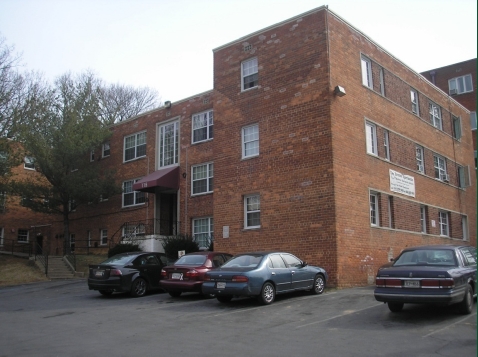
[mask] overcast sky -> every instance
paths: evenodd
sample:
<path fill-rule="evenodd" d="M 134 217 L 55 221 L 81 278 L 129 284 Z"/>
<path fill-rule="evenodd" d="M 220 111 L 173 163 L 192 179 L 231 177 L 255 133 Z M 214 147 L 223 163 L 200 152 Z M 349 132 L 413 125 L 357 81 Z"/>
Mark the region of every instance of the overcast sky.
<path fill-rule="evenodd" d="M 52 80 L 67 72 L 78 73 L 90 69 L 107 82 L 154 88 L 162 100 L 177 101 L 213 88 L 213 49 L 279 22 L 324 5 L 364 33 L 386 50 L 417 72 L 440 67 L 477 57 L 477 0 L 329 0 L 324 2 L 315 0 L 0 0 L 0 35 L 21 54 L 25 70 L 35 70 L 44 74 L 47 79 Z"/>

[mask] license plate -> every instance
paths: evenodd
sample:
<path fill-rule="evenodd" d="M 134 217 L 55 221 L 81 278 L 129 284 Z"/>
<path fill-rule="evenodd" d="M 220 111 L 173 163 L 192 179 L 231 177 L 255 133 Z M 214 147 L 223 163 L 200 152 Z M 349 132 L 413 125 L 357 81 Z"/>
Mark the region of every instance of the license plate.
<path fill-rule="evenodd" d="M 415 280 L 411 281 L 404 281 L 404 287 L 411 288 L 419 288 L 420 286 L 420 282 L 418 280 Z"/>
<path fill-rule="evenodd" d="M 219 289 L 224 289 L 226 287 L 226 283 L 224 282 L 217 282 L 216 286 L 218 290 Z"/>
<path fill-rule="evenodd" d="M 96 271 L 95 274 L 96 277 L 102 277 L 104 276 L 104 272 L 102 271 Z"/>
<path fill-rule="evenodd" d="M 183 274 L 181 273 L 172 273 L 171 279 L 172 277 L 172 279 L 181 280 L 183 279 Z"/>

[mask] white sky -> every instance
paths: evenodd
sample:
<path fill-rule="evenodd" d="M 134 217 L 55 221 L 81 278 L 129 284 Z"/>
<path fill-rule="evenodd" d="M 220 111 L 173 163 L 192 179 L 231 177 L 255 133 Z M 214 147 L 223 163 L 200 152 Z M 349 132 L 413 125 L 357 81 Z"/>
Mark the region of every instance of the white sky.
<path fill-rule="evenodd" d="M 322 0 L 203 0 L 0 0 L 0 35 L 21 54 L 25 70 L 40 71 L 50 81 L 67 72 L 78 73 L 90 69 L 106 82 L 153 88 L 157 91 L 161 99 L 175 101 L 209 90 L 213 88 L 213 49 L 279 22 L 324 5 L 367 35 L 378 44 L 417 72 L 440 67 L 477 57 L 477 0 Z"/>

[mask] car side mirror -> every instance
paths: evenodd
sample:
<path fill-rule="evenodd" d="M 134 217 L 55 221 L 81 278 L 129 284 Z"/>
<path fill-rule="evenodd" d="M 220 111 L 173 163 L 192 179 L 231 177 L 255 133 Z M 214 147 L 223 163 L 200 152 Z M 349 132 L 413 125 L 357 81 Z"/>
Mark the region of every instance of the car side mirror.
<path fill-rule="evenodd" d="M 395 258 L 390 258 L 390 262 L 394 262 L 395 260 Z"/>
<path fill-rule="evenodd" d="M 307 262 L 302 262 L 302 267 L 305 267 L 309 264 Z"/>

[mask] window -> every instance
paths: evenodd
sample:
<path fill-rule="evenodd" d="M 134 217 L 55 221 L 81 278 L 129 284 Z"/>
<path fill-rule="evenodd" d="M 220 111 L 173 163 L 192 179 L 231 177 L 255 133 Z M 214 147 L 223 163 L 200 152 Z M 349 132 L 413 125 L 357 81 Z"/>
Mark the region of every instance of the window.
<path fill-rule="evenodd" d="M 377 142 L 376 131 L 376 127 L 373 123 L 366 122 L 366 139 L 367 153 L 374 155 L 377 155 Z"/>
<path fill-rule="evenodd" d="M 87 247 L 91 247 L 91 232 L 89 229 L 87 232 Z"/>
<path fill-rule="evenodd" d="M 176 164 L 178 163 L 179 147 L 179 121 L 175 121 L 169 123 L 165 125 L 160 126 L 159 131 L 159 146 L 158 144 L 159 154 L 158 156 L 159 160 L 158 167 L 163 167 Z"/>
<path fill-rule="evenodd" d="M 458 178 L 459 182 L 458 183 L 460 188 L 464 188 L 470 186 L 471 179 L 470 178 L 469 166 L 458 166 Z"/>
<path fill-rule="evenodd" d="M 427 214 L 427 210 L 426 206 L 420 206 L 420 220 L 421 232 L 423 233 L 427 233 L 427 224 L 426 226 L 427 220 L 426 218 Z"/>
<path fill-rule="evenodd" d="M 5 212 L 6 204 L 6 200 L 7 196 L 6 192 L 0 192 L 0 212 Z"/>
<path fill-rule="evenodd" d="M 439 211 L 439 217 L 440 235 L 443 236 L 449 236 L 449 229 L 448 216 L 448 212 Z"/>
<path fill-rule="evenodd" d="M 465 241 L 469 241 L 468 223 L 467 216 L 462 216 L 462 224 L 463 240 Z"/>
<path fill-rule="evenodd" d="M 430 120 L 434 127 L 438 128 L 438 129 L 442 130 L 442 126 L 441 109 L 437 104 L 433 103 L 429 103 L 429 108 Z"/>
<path fill-rule="evenodd" d="M 417 170 L 422 173 L 425 173 L 424 158 L 424 150 L 422 146 L 418 145 L 416 145 L 416 156 Z"/>
<path fill-rule="evenodd" d="M 257 58 L 253 58 L 246 61 L 242 62 L 241 69 L 242 83 L 242 91 L 252 88 L 256 87 L 258 84 L 258 65 Z"/>
<path fill-rule="evenodd" d="M 249 196 L 245 196 L 244 201 L 244 210 L 245 222 L 244 224 L 246 229 L 249 228 L 256 228 L 260 227 L 260 195 L 251 195 Z"/>
<path fill-rule="evenodd" d="M 96 161 L 95 160 L 95 154 L 94 150 L 91 150 L 90 153 L 90 162 Z"/>
<path fill-rule="evenodd" d="M 384 142 L 385 156 L 386 160 L 390 160 L 390 151 L 389 138 L 389 134 L 388 130 L 385 130 L 384 133 Z"/>
<path fill-rule="evenodd" d="M 100 232 L 100 245 L 107 245 L 108 241 L 108 234 L 107 229 L 101 229 Z"/>
<path fill-rule="evenodd" d="M 2 227 L 0 227 L 0 246 L 3 246 L 4 244 L 4 228 Z"/>
<path fill-rule="evenodd" d="M 102 144 L 102 157 L 105 157 L 110 156 L 110 144 L 109 142 Z"/>
<path fill-rule="evenodd" d="M 24 168 L 27 169 L 31 170 L 35 170 L 34 159 L 33 157 L 25 156 L 24 159 Z"/>
<path fill-rule="evenodd" d="M 378 194 L 374 193 L 370 193 L 370 224 L 373 226 L 379 226 L 379 218 L 378 199 Z"/>
<path fill-rule="evenodd" d="M 388 196 L 388 208 L 389 224 L 389 228 L 394 228 L 394 219 L 393 200 L 393 196 Z"/>
<path fill-rule="evenodd" d="M 140 180 L 138 179 L 134 180 L 132 180 L 123 182 L 123 207 L 133 206 L 136 205 L 143 204 L 145 201 L 145 193 L 143 192 L 137 191 L 133 191 L 133 184 L 138 181 Z"/>
<path fill-rule="evenodd" d="M 75 238 L 76 238 L 75 234 L 70 234 L 70 251 L 73 252 L 75 251 Z"/>
<path fill-rule="evenodd" d="M 0 175 L 5 175 L 8 171 L 8 153 L 3 151 L 0 151 Z"/>
<path fill-rule="evenodd" d="M 384 77 L 384 72 L 383 68 L 380 68 L 379 76 L 380 84 L 380 92 L 382 96 L 385 96 L 385 92 Z"/>
<path fill-rule="evenodd" d="M 135 159 L 146 155 L 146 132 L 143 132 L 128 136 L 124 138 L 124 161 L 130 161 Z"/>
<path fill-rule="evenodd" d="M 361 58 L 362 79 L 362 84 L 370 88 L 373 88 L 372 75 L 371 63 L 370 59 L 367 58 L 363 56 Z"/>
<path fill-rule="evenodd" d="M 207 217 L 208 218 L 193 219 L 193 233 L 194 241 L 198 243 L 199 247 L 202 249 L 208 249 L 213 238 L 214 227 L 213 222 L 213 218 Z"/>
<path fill-rule="evenodd" d="M 473 90 L 472 78 L 471 74 L 455 78 L 449 80 L 449 94 L 452 95 L 465 93 L 474 91 Z"/>
<path fill-rule="evenodd" d="M 258 124 L 257 124 L 242 128 L 242 157 L 245 158 L 251 157 L 259 155 L 259 128 Z"/>
<path fill-rule="evenodd" d="M 209 164 L 198 165 L 192 167 L 192 195 L 211 192 L 213 191 L 213 163 L 207 163 Z"/>
<path fill-rule="evenodd" d="M 146 229 L 145 224 L 141 223 L 137 224 L 126 224 L 123 228 L 123 238 L 128 239 L 134 238 L 138 235 L 144 235 L 146 231 Z"/>
<path fill-rule="evenodd" d="M 213 110 L 193 115 L 192 120 L 192 136 L 193 134 L 192 142 L 195 143 L 211 139 L 213 138 Z"/>
<path fill-rule="evenodd" d="M 27 243 L 29 239 L 29 234 L 28 230 L 24 229 L 18 229 L 18 232 L 17 239 L 19 243 Z"/>
<path fill-rule="evenodd" d="M 476 112 L 470 112 L 470 122 L 471 128 L 472 130 L 476 130 L 477 129 L 477 125 Z"/>
<path fill-rule="evenodd" d="M 416 90 L 412 89 L 410 91 L 411 96 L 411 100 L 412 112 L 417 115 L 419 115 L 419 109 L 418 94 Z"/>
<path fill-rule="evenodd" d="M 461 121 L 460 117 L 458 117 L 452 116 L 453 130 L 453 135 L 454 139 L 458 140 L 461 139 L 462 135 L 461 125 Z"/>
<path fill-rule="evenodd" d="M 449 179 L 446 168 L 446 162 L 445 158 L 442 157 L 437 155 L 434 155 L 434 160 L 435 178 L 436 178 L 442 181 L 449 181 Z"/>

